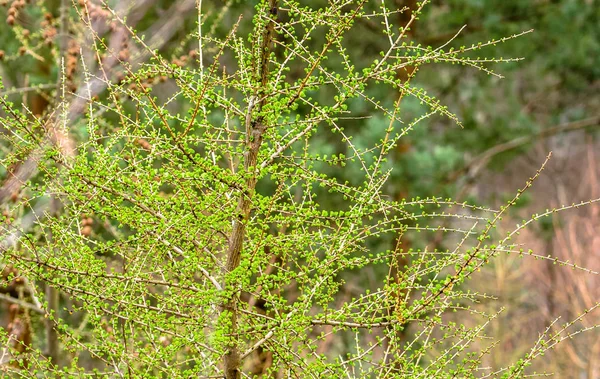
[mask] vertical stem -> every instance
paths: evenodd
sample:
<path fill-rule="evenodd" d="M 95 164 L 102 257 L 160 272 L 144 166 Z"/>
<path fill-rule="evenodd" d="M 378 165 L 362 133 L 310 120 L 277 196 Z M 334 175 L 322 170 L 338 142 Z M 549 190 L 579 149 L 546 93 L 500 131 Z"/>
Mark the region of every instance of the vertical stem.
<path fill-rule="evenodd" d="M 246 228 L 246 224 L 251 212 L 252 198 L 257 182 L 256 170 L 259 150 L 262 144 L 264 131 L 268 128 L 264 123 L 264 117 L 261 113 L 266 101 L 266 90 L 268 78 L 270 47 L 274 32 L 274 20 L 277 14 L 278 0 L 269 0 L 268 16 L 270 20 L 264 29 L 260 47 L 259 78 L 259 88 L 257 94 L 258 103 L 256 108 L 258 116 L 253 117 L 254 105 L 254 98 L 249 105 L 246 120 L 246 150 L 244 160 L 244 172 L 253 174 L 248 176 L 245 185 L 245 191 L 241 194 L 233 224 L 233 228 L 227 253 L 226 273 L 224 289 L 232 290 L 232 285 L 229 281 L 227 275 L 239 266 Z M 233 290 L 230 296 L 224 300 L 220 310 L 227 316 L 229 323 L 229 334 L 228 351 L 224 357 L 224 370 L 226 379 L 241 379 L 241 359 L 237 341 L 238 321 L 238 294 Z"/>
<path fill-rule="evenodd" d="M 45 293 L 48 311 L 52 316 L 46 318 L 46 337 L 47 349 L 46 354 L 48 358 L 53 365 L 58 365 L 59 351 L 58 334 L 55 327 L 54 317 L 57 317 L 57 313 L 59 300 L 59 294 L 56 288 L 51 287 L 48 283 L 46 283 Z"/>
<path fill-rule="evenodd" d="M 53 287 L 48 283 L 45 283 L 45 295 L 47 303 L 47 310 L 48 316 L 45 321 L 45 333 L 47 349 L 46 350 L 46 355 L 53 365 L 58 365 L 59 353 L 59 349 L 58 334 L 56 328 L 56 323 L 54 318 L 58 317 L 59 293 L 57 289 Z M 52 215 L 55 216 L 60 212 L 61 203 L 55 196 L 51 196 L 50 202 L 51 200 L 50 210 Z M 52 232 L 49 232 L 48 238 L 51 242 L 53 239 Z"/>
<path fill-rule="evenodd" d="M 48 316 L 45 323 L 45 333 L 47 349 L 45 354 L 53 365 L 59 365 L 59 342 L 55 319 L 58 315 L 59 299 L 59 293 L 57 289 L 53 287 L 48 283 L 45 283 L 45 295 L 47 303 L 47 308 Z M 60 52 L 59 56 L 61 60 L 57 66 L 62 68 L 64 61 L 68 39 L 66 32 L 68 29 L 68 0 L 61 0 L 59 9 L 60 15 L 60 35 L 59 44 Z M 61 69 L 58 75 L 55 99 L 58 105 L 61 103 L 61 89 L 64 85 L 64 74 Z M 60 201 L 53 195 L 51 195 L 51 213 L 55 218 L 60 211 L 61 205 Z M 50 231 L 49 239 L 52 241 L 53 237 Z"/>
<path fill-rule="evenodd" d="M 388 274 L 390 281 L 399 284 L 402 280 L 407 267 L 410 263 L 409 257 L 402 252 L 410 250 L 411 242 L 403 233 L 400 233 L 395 240 L 394 255 Z M 394 0 L 398 10 L 405 10 L 398 13 L 398 22 L 401 27 L 410 29 L 406 29 L 403 33 L 406 37 L 414 38 L 415 29 L 414 22 L 414 12 L 418 10 L 419 6 L 416 0 Z M 395 304 L 390 308 L 390 313 L 397 318 L 407 305 L 405 303 L 406 291 L 399 291 L 395 294 L 391 294 L 395 297 Z M 399 349 L 394 349 L 394 353 L 386 357 L 386 363 L 399 373 L 402 370 L 400 357 L 404 353 Z M 412 66 L 408 66 L 396 72 L 396 77 L 408 83 L 415 75 L 418 67 Z M 395 331 L 395 341 L 393 345 L 398 346 L 402 346 L 402 342 L 406 337 L 406 328 Z M 396 149 L 393 153 L 397 158 L 408 151 L 410 146 L 402 143 Z M 404 90 L 401 90 L 394 108 L 394 115 L 400 111 L 401 102 L 406 94 Z M 409 196 L 406 189 L 401 189 L 393 195 L 398 202 Z M 385 343 L 389 344 L 390 340 L 386 338 Z M 402 325 L 407 323 L 402 319 Z"/>
<path fill-rule="evenodd" d="M 230 243 L 227 254 L 226 272 L 229 273 L 234 270 L 239 266 L 241 258 L 241 253 L 245 236 L 246 222 L 250 214 L 252 193 L 256 184 L 256 177 L 253 175 L 246 180 L 247 191 L 239 200 L 236 218 L 235 217 Z M 229 297 L 222 306 L 222 311 L 228 314 L 230 325 L 230 339 L 227 353 L 224 358 L 225 379 L 237 379 L 241 378 L 240 364 L 241 364 L 240 355 L 237 343 L 237 323 L 238 309 L 237 311 L 238 297 L 234 291 Z M 256 167 L 256 163 L 258 154 L 258 150 L 262 141 L 262 133 L 258 133 L 258 139 L 252 142 L 249 150 L 246 154 L 246 159 L 244 164 L 245 170 Z M 231 289 L 227 282 L 227 277 L 224 288 Z"/>

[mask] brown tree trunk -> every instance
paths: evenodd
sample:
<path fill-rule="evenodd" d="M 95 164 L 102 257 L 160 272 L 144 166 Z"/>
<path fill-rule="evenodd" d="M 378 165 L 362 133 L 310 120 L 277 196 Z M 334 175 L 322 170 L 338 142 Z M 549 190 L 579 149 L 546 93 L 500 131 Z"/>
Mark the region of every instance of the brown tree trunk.
<path fill-rule="evenodd" d="M 251 213 L 252 197 L 255 190 L 257 180 L 256 173 L 258 154 L 261 147 L 264 133 L 268 126 L 264 124 L 264 117 L 260 114 L 266 102 L 266 87 L 268 75 L 268 63 L 270 55 L 270 47 L 274 32 L 274 22 L 270 21 L 264 31 L 261 44 L 260 71 L 260 87 L 254 100 L 258 100 L 258 104 L 249 104 L 245 122 L 246 128 L 246 150 L 244 162 L 244 172 L 254 171 L 247 179 L 245 185 L 245 191 L 241 194 L 235 216 L 233 228 L 227 253 L 226 274 L 224 289 L 232 292 L 222 305 L 221 310 L 229 320 L 229 333 L 228 350 L 224 357 L 224 370 L 226 379 L 241 379 L 241 360 L 238 345 L 238 305 L 239 295 L 227 276 L 240 265 L 243 243 L 245 238 L 246 224 Z M 269 0 L 268 17 L 276 17 L 277 12 L 278 0 Z"/>

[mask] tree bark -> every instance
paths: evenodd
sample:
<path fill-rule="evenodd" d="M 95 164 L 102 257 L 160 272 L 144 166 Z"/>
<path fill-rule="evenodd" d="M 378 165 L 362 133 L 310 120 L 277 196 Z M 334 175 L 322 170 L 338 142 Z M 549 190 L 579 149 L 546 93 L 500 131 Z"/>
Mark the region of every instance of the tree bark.
<path fill-rule="evenodd" d="M 256 170 L 259 151 L 261 147 L 264 133 L 267 127 L 264 122 L 264 117 L 261 113 L 266 101 L 266 88 L 268 77 L 268 65 L 270 53 L 270 47 L 274 32 L 274 20 L 277 14 L 278 0 L 269 0 L 268 16 L 270 20 L 264 30 L 260 48 L 261 50 L 259 72 L 260 85 L 255 98 L 250 100 L 245 122 L 246 126 L 246 150 L 244 162 L 244 173 L 252 173 L 245 182 L 245 191 L 241 193 L 235 217 L 233 223 L 233 227 L 227 254 L 226 272 L 224 288 L 232 292 L 221 306 L 221 311 L 225 313 L 229 321 L 229 333 L 228 350 L 224 357 L 224 371 L 226 379 L 241 379 L 241 360 L 238 345 L 238 310 L 239 294 L 233 290 L 233 285 L 227 275 L 238 267 L 240 263 L 243 244 L 245 238 L 246 224 L 251 212 L 252 198 L 257 182 L 257 174 Z M 254 106 L 254 101 L 258 101 L 257 107 Z M 259 116 L 254 116 L 255 111 Z"/>

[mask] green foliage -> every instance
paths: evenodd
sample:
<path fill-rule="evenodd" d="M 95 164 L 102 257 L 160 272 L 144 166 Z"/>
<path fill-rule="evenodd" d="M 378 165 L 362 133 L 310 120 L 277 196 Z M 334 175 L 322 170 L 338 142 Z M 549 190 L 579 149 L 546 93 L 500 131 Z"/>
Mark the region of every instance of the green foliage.
<path fill-rule="evenodd" d="M 40 298 L 35 285 L 43 283 L 63 293 L 61 307 L 52 311 L 46 298 L 40 312 L 54 320 L 63 353 L 60 364 L 48 361 L 42 352 L 44 344 L 36 340 L 28 354 L 30 372 L 40 377 L 87 375 L 154 378 L 213 377 L 268 374 L 290 377 L 338 378 L 522 376 L 530 362 L 564 336 L 545 333 L 533 350 L 511 367 L 487 367 L 484 356 L 494 347 L 485 340 L 485 325 L 498 315 L 481 313 L 474 306 L 487 295 L 471 292 L 462 287 L 472 274 L 502 252 L 519 252 L 510 241 L 528 222 L 501 239 L 494 230 L 539 172 L 499 211 L 436 196 L 441 182 L 461 161 L 462 146 L 433 139 L 425 124 L 439 116 L 467 130 L 453 130 L 466 145 L 470 143 L 471 118 L 461 119 L 403 71 L 433 64 L 458 64 L 494 75 L 498 65 L 515 59 L 477 57 L 523 33 L 519 30 L 460 48 L 422 46 L 409 39 L 409 30 L 428 2 L 419 4 L 408 24 L 399 25 L 395 18 L 401 11 L 382 2 L 256 2 L 253 13 L 239 4 L 209 9 L 178 46 L 156 51 L 117 9 L 85 2 L 72 11 L 63 10 L 82 52 L 77 79 L 63 73 L 59 86 L 45 96 L 57 99 L 54 112 L 38 116 L 16 105 L 7 94 L 1 98 L 3 138 L 2 164 L 6 181 L 27 158 L 34 161 L 38 172 L 22 179 L 20 193 L 6 211 L 13 218 L 28 216 L 36 221 L 6 229 L 17 236 L 1 257 L 32 283 L 31 298 Z M 449 250 L 405 249 L 403 236 L 443 234 Z M 376 32 L 384 45 L 361 51 L 353 46 L 354 36 Z M 478 325 L 454 323 L 444 316 L 454 311 L 477 315 Z M 55 56 L 79 54 L 60 45 L 53 47 Z M 412 140 L 412 153 L 398 157 L 399 147 Z M 502 130 L 492 128 L 486 140 L 500 141 Z M 409 189 L 406 196 L 387 195 L 396 186 Z M 230 18 L 232 28 L 222 31 L 219 21 Z M 102 36 L 99 25 L 113 25 L 110 33 Z M 137 25 L 144 29 L 159 12 Z M 351 279 L 371 276 L 357 287 Z"/>

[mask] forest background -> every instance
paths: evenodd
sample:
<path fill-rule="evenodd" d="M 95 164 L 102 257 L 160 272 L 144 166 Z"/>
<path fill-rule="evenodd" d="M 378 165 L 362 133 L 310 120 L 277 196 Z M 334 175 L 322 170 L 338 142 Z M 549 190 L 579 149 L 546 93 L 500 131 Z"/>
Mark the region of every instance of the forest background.
<path fill-rule="evenodd" d="M 600 209 L 594 200 L 600 198 L 598 127 L 600 123 L 600 4 L 595 0 L 452 0 L 424 3 L 410 0 L 323 2 L 192 1 L 2 1 L 0 28 L 1 126 L 0 200 L 5 220 L 2 229 L 3 372 L 10 377 L 92 374 L 110 377 L 191 377 L 212 377 L 232 363 L 227 356 L 239 348 L 243 363 L 226 376 L 309 377 L 318 371 L 325 377 L 416 377 L 420 375 L 491 376 L 552 373 L 560 377 L 595 378 L 600 376 L 600 337 L 595 328 L 600 321 L 596 308 L 600 293 Z M 204 75 L 227 80 L 228 70 L 254 58 L 263 88 L 245 102 L 265 113 L 251 123 L 270 119 L 270 105 L 259 100 L 267 94 L 265 66 L 275 66 L 260 53 L 241 59 L 234 43 L 260 44 L 272 37 L 272 62 L 287 58 L 278 24 L 291 20 L 293 7 L 311 9 L 315 25 L 333 14 L 348 15 L 358 6 L 363 12 L 343 34 L 346 58 L 358 67 L 366 67 L 393 43 L 383 31 L 392 23 L 412 49 L 408 60 L 391 74 L 395 83 L 410 83 L 413 89 L 372 85 L 361 89 L 363 96 L 343 98 L 350 115 L 329 120 L 342 128 L 317 128 L 286 146 L 304 157 L 305 166 L 322 176 L 305 174 L 324 188 L 305 186 L 318 201 L 289 186 L 289 202 L 314 202 L 324 220 L 343 219 L 350 191 L 330 189 L 328 180 L 359 188 L 366 166 L 340 163 L 365 154 L 359 163 L 374 164 L 368 153 L 389 145 L 381 140 L 390 126 L 390 111 L 397 109 L 403 121 L 402 136 L 392 143 L 380 163 L 386 180 L 365 188 L 399 209 L 417 203 L 433 221 L 421 222 L 415 210 L 397 227 L 377 232 L 356 250 L 364 253 L 391 252 L 374 258 L 387 264 L 346 263 L 361 268 L 352 274 L 340 269 L 328 294 L 305 311 L 322 330 L 307 332 L 304 324 L 285 324 L 296 312 L 287 305 L 302 298 L 302 287 L 278 272 L 277 239 L 262 248 L 272 282 L 247 280 L 250 290 L 230 293 L 196 305 L 199 313 L 212 309 L 225 337 L 197 337 L 212 349 L 187 348 L 176 334 L 128 329 L 130 320 L 161 323 L 162 301 L 185 286 L 179 276 L 146 277 L 148 288 L 132 290 L 146 308 L 143 318 L 109 291 L 129 291 L 128 285 L 112 287 L 110 273 L 127 274 L 125 258 L 102 249 L 117 247 L 143 255 L 149 239 L 168 245 L 168 219 L 141 238 L 134 214 L 113 214 L 110 209 L 116 190 L 137 195 L 133 181 L 161 181 L 159 172 L 135 176 L 114 187 L 77 183 L 49 163 L 57 153 L 90 158 L 85 167 L 109 165 L 91 152 L 98 136 L 120 135 L 126 142 L 117 150 L 124 161 L 148 158 L 177 145 L 162 142 L 160 135 L 124 126 L 166 117 L 174 135 L 194 130 L 194 117 L 219 124 L 235 111 L 234 103 L 208 111 L 204 102 L 195 109 L 184 84 L 201 83 Z M 509 246 L 497 246 L 460 286 L 461 293 L 474 293 L 472 305 L 448 306 L 429 321 L 454 331 L 477 329 L 477 337 L 463 335 L 453 351 L 439 335 L 436 344 L 418 336 L 426 328 L 419 317 L 398 319 L 394 330 L 352 335 L 351 321 L 327 320 L 325 309 L 366 310 L 378 301 L 367 296 L 393 277 L 398 288 L 388 283 L 400 299 L 409 291 L 400 284 L 429 252 L 453 252 L 475 246 L 466 241 L 479 214 L 458 206 L 463 203 L 481 211 L 502 210 L 503 218 L 493 218 L 494 232 L 478 231 L 487 238 L 514 232 Z M 286 337 L 253 324 L 246 330 L 249 340 L 243 342 L 223 317 L 240 302 L 250 307 L 244 317 L 262 317 L 296 333 Z M 291 123 L 303 114 L 316 116 L 341 94 L 333 87 L 322 91 L 311 87 L 310 101 L 292 107 Z M 85 281 L 85 269 L 62 262 L 67 249 L 91 255 L 103 265 L 109 275 Z M 488 50 L 466 52 L 465 61 L 452 57 L 434 65 L 416 58 L 421 53 L 489 44 Z M 235 221 L 208 217 L 204 220 L 223 233 L 222 251 L 234 250 Z M 282 221 L 265 213 L 272 235 L 293 235 L 296 220 Z M 255 180 L 256 192 L 277 198 L 284 181 Z M 351 67 L 341 54 L 322 63 L 329 73 L 344 75 Z M 448 287 L 445 264 L 427 271 L 425 282 Z M 540 333 L 558 334 L 544 354 L 528 354 L 541 343 Z M 418 359 L 392 358 L 386 345 L 414 351 Z M 78 163 L 60 163 L 92 181 L 112 173 L 78 171 Z M 302 82 L 307 68 L 300 65 L 285 72 L 291 82 Z M 427 207 L 451 199 L 456 208 L 445 214 Z M 386 303 L 369 322 L 377 329 L 387 308 L 405 309 Z M 152 93 L 160 107 L 151 109 L 134 94 Z M 214 183 L 238 186 L 203 166 Z M 170 317 L 186 319 L 186 310 L 169 303 Z M 207 191 L 197 188 L 184 196 L 190 204 Z M 305 351 L 282 341 L 310 339 Z M 214 142 L 235 138 L 214 132 L 204 154 Z M 181 74 L 160 72 L 161 58 Z M 409 302 L 427 299 L 428 283 Z M 227 275 L 204 275 L 228 286 Z M 305 262 L 298 260 L 289 268 L 296 276 Z M 204 326 L 201 332 L 218 334 L 219 326 Z M 172 212 L 194 212 L 178 202 Z M 97 208 L 85 202 L 85 196 L 98 197 Z M 242 260 L 243 269 L 256 269 L 257 263 Z M 278 288 L 277 295 L 262 293 L 270 285 Z M 229 87 L 219 82 L 210 90 L 225 91 Z M 249 239 L 269 239 L 251 230 Z M 171 318 L 163 329 L 178 330 Z M 178 265 L 162 258 L 156 265 Z M 45 145 L 44 138 L 55 148 L 31 149 Z M 106 305 L 106 312 L 93 312 L 100 304 Z M 244 111 L 239 112 L 239 126 L 243 129 Z M 247 157 L 233 146 L 229 153 Z M 158 354 L 145 362 L 139 355 Z M 160 188 L 167 200 L 171 189 Z M 330 25 L 324 20 L 323 39 Z"/>

